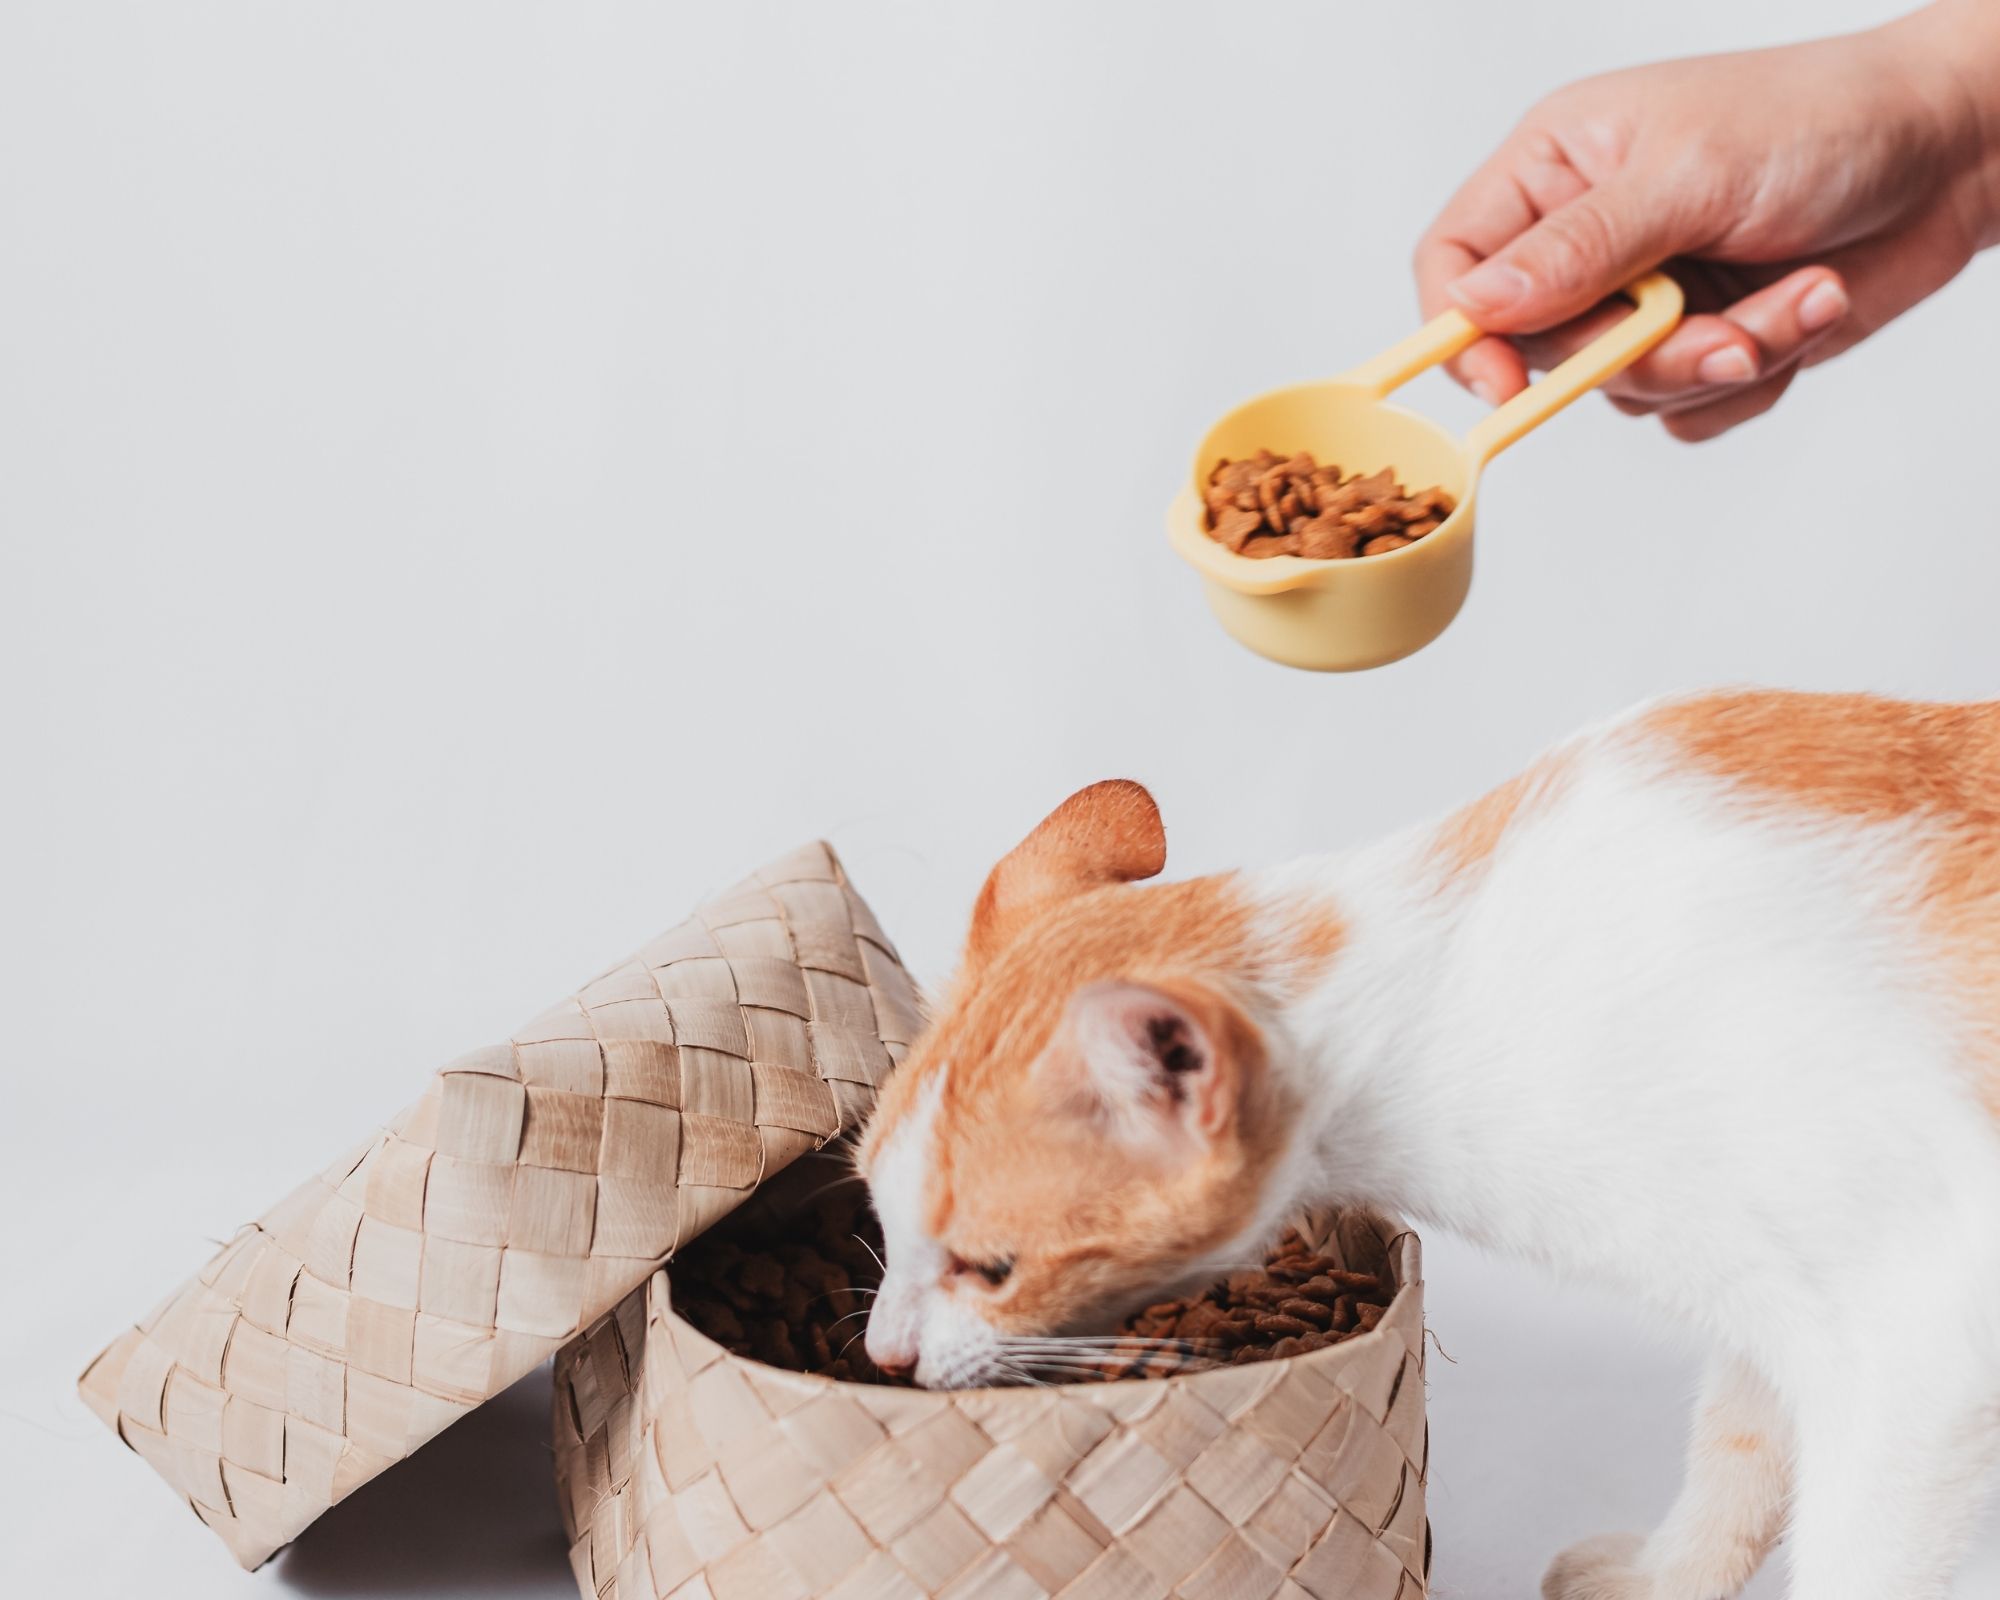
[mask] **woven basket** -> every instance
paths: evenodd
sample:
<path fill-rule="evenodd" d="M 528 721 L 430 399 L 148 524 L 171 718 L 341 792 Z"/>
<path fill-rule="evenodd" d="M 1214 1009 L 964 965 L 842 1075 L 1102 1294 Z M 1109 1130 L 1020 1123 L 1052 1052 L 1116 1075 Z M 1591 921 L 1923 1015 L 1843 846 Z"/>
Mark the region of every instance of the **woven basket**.
<path fill-rule="evenodd" d="M 583 1600 L 1028 1600 L 1059 1595 L 1065 1600 L 1422 1600 L 1428 1564 L 1421 1262 L 1416 1236 L 1373 1217 L 1350 1213 L 1314 1226 L 1315 1243 L 1361 1270 L 1389 1271 L 1399 1293 L 1373 1333 L 1296 1358 L 1123 1383 L 941 1392 L 855 1385 L 780 1370 L 728 1353 L 672 1312 L 669 1271 L 661 1271 L 557 1357 L 554 1414 L 558 1484 Z"/>
<path fill-rule="evenodd" d="M 767 1177 L 859 1121 L 917 1029 L 915 988 L 827 846 L 815 844 L 773 863 L 501 1043 L 453 1061 L 399 1119 L 237 1235 L 196 1277 L 99 1355 L 80 1380 L 83 1399 L 173 1486 L 246 1567 L 258 1565 L 334 1503 L 521 1376 L 647 1281 L 660 1261 L 752 1194 Z"/>

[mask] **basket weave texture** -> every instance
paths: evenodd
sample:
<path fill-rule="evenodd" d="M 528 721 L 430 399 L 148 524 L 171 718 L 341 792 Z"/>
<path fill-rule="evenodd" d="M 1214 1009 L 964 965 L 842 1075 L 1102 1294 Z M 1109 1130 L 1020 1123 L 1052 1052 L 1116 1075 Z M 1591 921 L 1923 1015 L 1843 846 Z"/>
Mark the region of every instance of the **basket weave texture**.
<path fill-rule="evenodd" d="M 1374 1217 L 1350 1212 L 1314 1230 L 1353 1267 L 1390 1271 L 1399 1291 L 1376 1331 L 1301 1357 L 1120 1383 L 940 1392 L 854 1385 L 775 1369 L 727 1352 L 673 1313 L 668 1272 L 662 1271 L 557 1357 L 554 1420 L 559 1490 L 583 1600 L 1040 1600 L 1422 1600 L 1428 1563 L 1421 1259 L 1416 1236 Z"/>
<path fill-rule="evenodd" d="M 744 1200 L 769 1175 L 858 1122 L 918 1028 L 916 990 L 829 848 L 815 843 L 771 864 L 499 1044 L 453 1060 L 394 1122 L 239 1233 L 192 1279 L 95 1359 L 79 1383 L 85 1401 L 173 1486 L 246 1567 L 255 1567 L 340 1499 L 510 1384 L 645 1283 L 663 1259 Z"/>

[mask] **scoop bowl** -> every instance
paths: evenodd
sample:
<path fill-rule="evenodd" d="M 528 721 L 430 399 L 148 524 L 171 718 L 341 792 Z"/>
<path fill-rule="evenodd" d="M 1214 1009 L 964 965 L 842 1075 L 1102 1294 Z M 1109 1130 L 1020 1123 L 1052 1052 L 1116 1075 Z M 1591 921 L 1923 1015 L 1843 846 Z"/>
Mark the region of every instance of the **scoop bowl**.
<path fill-rule="evenodd" d="M 1349 671 L 1381 666 L 1413 653 L 1439 636 L 1459 612 L 1472 581 L 1477 480 L 1487 461 L 1552 415 L 1631 364 L 1666 336 L 1681 316 L 1680 287 L 1662 273 L 1650 273 L 1626 288 L 1634 311 L 1459 437 L 1420 414 L 1388 402 L 1386 396 L 1420 372 L 1459 353 L 1482 335 L 1463 314 L 1449 311 L 1391 349 L 1336 378 L 1270 391 L 1228 412 L 1201 440 L 1188 481 L 1168 510 L 1169 542 L 1202 579 L 1209 605 L 1225 629 L 1248 648 L 1283 664 L 1317 671 Z M 1454 496 L 1455 509 L 1431 534 L 1388 554 L 1333 560 L 1238 555 L 1206 533 L 1202 490 L 1219 462 L 1254 456 L 1261 448 L 1284 456 L 1303 451 L 1348 473 L 1370 473 L 1388 465 L 1410 490 L 1438 486 Z"/>

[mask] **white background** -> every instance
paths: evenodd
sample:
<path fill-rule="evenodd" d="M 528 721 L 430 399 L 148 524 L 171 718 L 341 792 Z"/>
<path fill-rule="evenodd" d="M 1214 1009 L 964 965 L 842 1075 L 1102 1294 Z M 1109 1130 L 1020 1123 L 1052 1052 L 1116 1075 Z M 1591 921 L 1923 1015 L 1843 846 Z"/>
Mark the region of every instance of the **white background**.
<path fill-rule="evenodd" d="M 1348 679 L 1285 672 L 1229 643 L 1162 542 L 1162 511 L 1210 414 L 1273 383 L 1337 370 L 1413 325 L 1406 256 L 1429 214 L 1534 96 L 1568 77 L 1649 57 L 1776 41 L 1879 19 L 1882 3 L 1229 4 L 163 5 L 10 0 L 0 18 L 0 697 L 4 709 L 5 1277 L 0 1279 L 0 1590 L 22 1595 L 567 1595 L 533 1381 L 337 1511 L 253 1579 L 73 1399 L 82 1362 L 245 1219 L 412 1096 L 433 1064 L 504 1031 L 764 857 L 824 834 L 925 977 L 941 977 L 985 866 L 1072 787 L 1122 773 L 1155 787 L 1184 874 L 1338 845 L 1468 798 L 1577 723 L 1654 692 L 1733 680 L 1980 698 L 1995 681 L 1991 376 L 2000 359 L 2000 262 L 1988 261 L 1872 345 L 1802 382 L 1773 418 L 1694 450 L 1590 401 L 1516 449 L 1484 486 L 1480 581 L 1456 627 L 1411 662 Z M 1690 1364 L 1639 1317 L 1433 1240 L 1434 1480 L 1439 1596 L 1528 1597 L 1550 1552 L 1580 1534 L 1647 1523 L 1671 1496 Z M 1411 396 L 1459 426 L 1476 408 L 1433 378 Z M 1960 1596 L 1995 1592 L 2000 1534 L 1990 1531 Z M 1893 1293 L 1893 1264 L 1857 1262 L 1857 1293 Z"/>

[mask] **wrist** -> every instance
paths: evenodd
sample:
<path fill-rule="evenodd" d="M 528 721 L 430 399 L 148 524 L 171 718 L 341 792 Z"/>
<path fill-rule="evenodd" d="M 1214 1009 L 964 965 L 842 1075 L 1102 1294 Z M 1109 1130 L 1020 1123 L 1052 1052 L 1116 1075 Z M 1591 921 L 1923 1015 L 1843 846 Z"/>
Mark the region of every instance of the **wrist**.
<path fill-rule="evenodd" d="M 1980 250 L 2000 244 L 2000 0 L 1937 0 L 1932 4 L 1879 30 L 1882 41 L 1890 46 L 1932 121 L 1953 173 L 1953 189 L 1973 245 Z"/>

